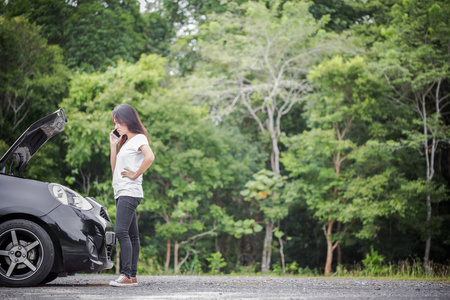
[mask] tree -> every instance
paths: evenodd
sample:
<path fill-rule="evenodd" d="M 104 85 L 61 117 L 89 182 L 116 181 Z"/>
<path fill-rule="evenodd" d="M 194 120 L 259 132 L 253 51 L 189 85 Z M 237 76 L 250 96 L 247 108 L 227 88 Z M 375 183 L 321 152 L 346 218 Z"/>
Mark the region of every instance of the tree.
<path fill-rule="evenodd" d="M 57 46 L 48 44 L 45 38 L 41 36 L 40 29 L 23 18 L 19 17 L 9 19 L 0 15 L 0 125 L 2 129 L 0 133 L 0 143 L 2 150 L 6 150 L 20 135 L 24 130 L 38 119 L 47 115 L 58 109 L 60 101 L 67 95 L 67 91 L 69 79 L 69 71 L 63 63 L 62 50 Z M 40 151 L 35 155 L 41 159 L 34 159 L 27 171 L 27 177 L 51 181 L 59 181 L 62 170 L 59 166 L 63 163 L 59 159 L 62 150 L 61 141 L 58 137 L 52 144 L 46 145 L 46 151 Z M 47 172 L 50 168 L 54 172 Z"/>
<path fill-rule="evenodd" d="M 128 1 L 97 1 L 79 2 L 72 9 L 73 12 L 65 22 L 64 48 L 66 52 L 68 65 L 73 68 L 75 67 L 85 71 L 104 70 L 109 66 L 114 65 L 120 59 L 131 62 L 136 62 L 144 51 L 144 38 L 142 34 L 144 27 L 144 23 L 139 12 L 139 5 L 138 1 Z"/>
<path fill-rule="evenodd" d="M 298 192 L 323 225 L 323 230 L 327 243 L 327 256 L 325 266 L 325 276 L 330 275 L 334 251 L 344 240 L 344 236 L 349 234 L 355 225 L 360 226 L 355 235 L 361 238 L 370 238 L 376 230 L 375 221 L 377 217 L 387 215 L 393 212 L 401 212 L 405 199 L 398 192 L 403 182 L 402 176 L 391 163 L 393 159 L 391 148 L 388 143 L 378 140 L 382 135 L 377 137 L 381 132 L 377 120 L 383 101 L 383 85 L 380 85 L 378 77 L 365 68 L 365 63 L 363 57 L 355 57 L 346 61 L 339 55 L 332 59 L 324 62 L 312 70 L 308 78 L 315 84 L 317 90 L 307 102 L 306 109 L 310 130 L 286 140 L 290 151 L 283 157 L 283 163 L 296 181 Z M 373 138 L 365 132 L 372 132 Z"/>
<path fill-rule="evenodd" d="M 262 270 L 268 270 L 271 263 L 272 245 L 272 240 L 273 232 L 276 231 L 276 236 L 281 240 L 282 232 L 275 228 L 275 224 L 287 216 L 289 210 L 289 206 L 293 201 L 293 197 L 288 193 L 289 189 L 283 189 L 286 178 L 281 176 L 277 176 L 271 171 L 265 170 L 261 170 L 253 175 L 253 180 L 248 181 L 245 186 L 247 188 L 240 193 L 246 201 L 252 201 L 257 208 L 264 213 L 264 220 L 266 224 L 269 223 L 273 231 L 265 231 L 264 247 L 265 251 L 263 254 L 261 266 Z M 283 270 L 285 269 L 284 252 L 283 253 L 282 243 L 280 243 L 280 250 Z"/>
<path fill-rule="evenodd" d="M 160 217 L 155 226 L 156 232 L 167 240 L 166 255 L 167 271 L 173 254 L 174 269 L 177 273 L 191 255 L 196 253 L 195 244 L 198 240 L 215 234 L 219 226 L 225 227 L 222 220 L 231 221 L 223 210 L 219 213 L 216 206 L 212 206 L 223 190 L 239 190 L 240 182 L 244 182 L 255 157 L 250 147 L 246 147 L 242 137 L 231 131 L 222 129 L 206 118 L 207 110 L 190 105 L 184 93 L 174 87 L 171 93 L 160 86 L 165 78 L 165 59 L 155 55 L 143 55 L 136 64 L 120 61 L 116 67 L 109 68 L 106 72 L 78 73 L 74 76 L 70 90 L 70 95 L 62 104 L 67 110 L 68 119 L 67 130 L 69 148 L 66 160 L 73 171 L 68 180 L 70 184 L 74 184 L 81 188 L 85 194 L 97 196 L 114 213 L 114 203 L 111 188 L 111 173 L 109 165 L 109 147 L 108 136 L 112 127 L 111 112 L 118 103 L 130 103 L 137 109 L 145 127 L 149 130 L 151 146 L 157 158 L 151 168 L 144 176 L 143 188 L 146 199 L 139 207 L 138 211 L 154 212 Z M 244 226 L 236 226 L 231 222 L 234 230 Z M 219 229 L 225 232 L 234 232 L 231 230 Z M 179 258 L 183 250 L 185 257 Z M 254 220 L 249 226 L 255 227 Z M 235 143 L 241 139 L 242 143 Z"/>
<path fill-rule="evenodd" d="M 21 0 L 3 1 L 0 9 L 7 18 L 22 16 L 29 18 L 30 22 L 42 27 L 42 34 L 50 43 L 59 45 L 64 51 L 66 62 L 69 67 L 84 71 L 92 72 L 98 70 L 104 71 L 107 67 L 115 65 L 119 59 L 131 62 L 137 61 L 142 53 L 150 52 L 145 43 L 145 30 L 146 24 L 140 12 L 139 0 L 125 0 L 121 1 L 111 0 L 76 1 L 45 0 L 41 1 Z"/>
<path fill-rule="evenodd" d="M 333 0 L 313 0 L 309 10 L 316 19 L 319 19 L 326 15 L 330 15 L 330 21 L 326 26 L 328 30 L 339 32 L 369 23 L 383 24 L 386 22 L 390 7 L 395 3 L 395 0 L 373 0 L 369 2 L 362 0 L 347 1 Z"/>
<path fill-rule="evenodd" d="M 168 20 L 163 11 L 159 10 L 155 11 L 149 12 L 143 14 L 142 17 L 146 25 L 145 26 L 145 31 L 144 29 L 146 46 L 148 49 L 149 53 L 153 53 L 158 54 L 164 57 L 169 57 L 171 43 L 172 43 L 175 36 L 175 31 L 169 19 Z"/>
<path fill-rule="evenodd" d="M 58 103 L 65 94 L 68 80 L 68 70 L 62 63 L 62 53 L 60 47 L 47 45 L 47 41 L 41 37 L 39 29 L 25 19 L 18 17 L 10 20 L 0 17 L 0 33 L 1 45 L 0 54 L 2 63 L 0 67 L 0 97 L 3 119 L 13 120 L 8 124 L 12 127 L 2 131 L 12 133 L 19 129 L 23 129 L 22 123 L 31 113 L 43 115 L 47 114 L 49 109 L 56 109 Z"/>
<path fill-rule="evenodd" d="M 61 104 L 66 110 L 69 121 L 66 128 L 68 149 L 66 160 L 72 172 L 68 180 L 70 184 L 77 184 L 84 194 L 91 195 L 91 193 L 101 196 L 104 189 L 91 189 L 104 183 L 109 187 L 106 191 L 110 190 L 111 171 L 109 161 L 109 133 L 113 127 L 111 116 L 111 112 L 116 105 L 126 103 L 133 105 L 142 113 L 141 107 L 145 104 L 146 97 L 153 92 L 158 90 L 159 82 L 165 76 L 164 59 L 156 55 L 143 56 L 135 65 L 120 60 L 116 68 L 109 68 L 106 72 L 84 73 L 76 73 L 72 78 L 69 96 Z M 113 204 L 112 198 L 109 204 Z"/>
<path fill-rule="evenodd" d="M 201 82 L 205 90 L 193 89 L 194 97 L 208 100 L 218 121 L 226 117 L 226 112 L 237 111 L 252 119 L 258 127 L 261 139 L 269 145 L 270 165 L 275 176 L 280 175 L 280 157 L 279 140 L 282 133 L 281 121 L 309 90 L 309 85 L 304 75 L 322 53 L 334 47 L 339 48 L 339 43 L 334 46 L 326 45 L 327 35 L 320 28 L 327 20 L 315 21 L 308 12 L 307 3 L 291 2 L 285 3 L 282 9 L 278 4 L 271 4 L 269 9 L 264 3 L 249 2 L 227 13 L 209 16 L 210 23 L 201 28 L 199 48 L 202 61 L 199 65 L 199 71 L 190 78 L 190 86 L 196 86 Z M 265 225 L 266 232 L 273 232 L 273 222 L 267 221 Z M 262 256 L 267 258 L 269 249 L 265 247 Z M 269 270 L 270 265 L 264 264 L 263 272 Z M 265 238 L 272 240 L 269 233 Z M 266 239 L 266 245 L 271 243 Z"/>
<path fill-rule="evenodd" d="M 235 143 L 243 138 L 237 134 L 222 129 L 207 119 L 208 111 L 203 108 L 196 107 L 185 101 L 186 95 L 176 90 L 171 93 L 166 93 L 147 106 L 147 113 L 143 115 L 148 121 L 153 135 L 158 138 L 153 147 L 157 157 L 150 176 L 148 190 L 152 191 L 153 199 L 146 209 L 154 211 L 161 216 L 162 222 L 156 223 L 156 231 L 167 240 L 166 250 L 165 271 L 169 269 L 172 255 L 171 250 L 173 244 L 173 264 L 176 274 L 192 253 L 196 254 L 195 243 L 205 237 L 215 235 L 219 232 L 225 232 L 239 235 L 238 229 L 246 226 L 235 226 L 236 222 L 227 214 L 220 198 L 225 198 L 224 191 L 233 189 L 237 191 L 253 163 L 251 147 L 245 147 L 246 143 Z M 184 257 L 179 259 L 181 251 L 184 251 Z M 250 226 L 254 225 L 254 221 L 247 226 L 253 232 Z"/>
<path fill-rule="evenodd" d="M 424 258 L 424 264 L 428 273 L 430 256 L 431 240 L 433 230 L 431 225 L 432 209 L 432 202 L 438 202 L 442 195 L 432 199 L 430 191 L 442 185 L 435 183 L 435 170 L 436 156 L 442 143 L 450 143 L 450 125 L 444 121 L 444 115 L 448 114 L 449 96 L 448 92 L 450 72 L 449 62 L 450 58 L 450 25 L 447 17 L 450 12 L 450 4 L 445 1 L 415 1 L 394 5 L 391 12 L 392 16 L 392 23 L 385 32 L 386 42 L 378 44 L 375 49 L 379 51 L 386 80 L 393 90 L 392 101 L 416 112 L 420 122 L 415 123 L 420 131 L 414 129 L 405 132 L 409 135 L 409 144 L 417 149 L 419 145 L 425 158 L 427 187 L 429 191 L 426 197 L 426 242 Z"/>
<path fill-rule="evenodd" d="M 17 16 L 21 16 L 28 19 L 30 23 L 34 24 L 40 27 L 42 37 L 48 40 L 48 44 L 55 45 L 64 46 L 64 37 L 65 29 L 64 24 L 71 12 L 70 7 L 67 3 L 67 1 L 53 0 L 43 0 L 39 1 L 27 0 L 10 0 L 0 2 L 0 13 L 6 17 L 4 18 L 12 18 Z"/>

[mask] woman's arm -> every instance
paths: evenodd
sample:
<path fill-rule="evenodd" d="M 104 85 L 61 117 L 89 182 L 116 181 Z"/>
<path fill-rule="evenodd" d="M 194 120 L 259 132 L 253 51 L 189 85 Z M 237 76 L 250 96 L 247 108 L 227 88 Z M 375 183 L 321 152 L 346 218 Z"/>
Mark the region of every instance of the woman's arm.
<path fill-rule="evenodd" d="M 113 133 L 114 130 L 113 129 L 110 133 L 110 162 L 113 174 L 114 172 L 116 163 L 117 151 L 117 145 L 121 139 L 114 136 Z"/>
<path fill-rule="evenodd" d="M 127 177 L 131 179 L 136 179 L 141 175 L 150 167 L 153 162 L 155 158 L 155 156 L 152 150 L 149 145 L 143 145 L 138 149 L 143 153 L 144 157 L 144 158 L 143 162 L 137 171 L 135 172 L 127 168 L 123 169 L 125 170 L 121 172 L 122 177 Z"/>

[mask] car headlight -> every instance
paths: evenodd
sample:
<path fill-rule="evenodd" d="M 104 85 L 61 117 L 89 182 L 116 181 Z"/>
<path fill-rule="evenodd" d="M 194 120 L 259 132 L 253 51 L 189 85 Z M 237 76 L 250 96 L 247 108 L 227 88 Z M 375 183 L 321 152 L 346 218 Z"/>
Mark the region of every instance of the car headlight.
<path fill-rule="evenodd" d="M 80 195 L 74 191 L 66 187 L 56 184 L 49 184 L 49 189 L 52 196 L 63 204 L 71 206 L 81 210 L 89 210 L 93 208 L 90 202 Z"/>

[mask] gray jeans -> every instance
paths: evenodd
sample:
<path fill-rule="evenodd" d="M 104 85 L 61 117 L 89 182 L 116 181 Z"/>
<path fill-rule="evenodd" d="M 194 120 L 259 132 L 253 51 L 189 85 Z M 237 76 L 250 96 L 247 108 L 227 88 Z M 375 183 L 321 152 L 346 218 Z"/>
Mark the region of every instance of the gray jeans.
<path fill-rule="evenodd" d="M 137 268 L 140 250 L 139 230 L 136 215 L 137 206 L 142 202 L 142 198 L 137 198 L 126 196 L 121 196 L 116 199 L 116 204 L 117 212 L 116 210 L 115 230 L 116 236 L 119 242 L 121 250 L 120 256 L 121 264 L 121 273 L 129 277 L 135 277 L 137 272 Z"/>

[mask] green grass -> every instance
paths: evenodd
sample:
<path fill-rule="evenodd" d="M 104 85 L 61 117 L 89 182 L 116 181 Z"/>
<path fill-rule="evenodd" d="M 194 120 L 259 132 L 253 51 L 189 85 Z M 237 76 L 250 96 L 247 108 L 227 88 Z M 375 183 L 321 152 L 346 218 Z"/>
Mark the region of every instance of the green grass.
<path fill-rule="evenodd" d="M 430 269 L 428 275 L 423 264 L 420 260 L 407 260 L 409 259 L 394 263 L 383 263 L 366 267 L 362 267 L 360 264 L 356 265 L 351 268 L 347 268 L 344 266 L 338 266 L 336 269 L 335 276 L 357 277 L 386 278 L 411 279 L 441 279 L 450 280 L 450 264 L 439 264 L 430 262 Z"/>
<path fill-rule="evenodd" d="M 389 262 L 385 263 L 380 260 L 376 263 L 356 263 L 353 265 L 340 265 L 335 268 L 329 277 L 323 277 L 323 271 L 316 268 L 301 267 L 295 262 L 286 265 L 286 272 L 283 274 L 281 266 L 277 263 L 273 264 L 271 272 L 263 273 L 260 272 L 259 264 L 251 266 L 238 266 L 233 268 L 229 265 L 225 268 L 221 268 L 220 272 L 212 273 L 204 268 L 199 261 L 191 264 L 185 264 L 178 275 L 210 275 L 233 276 L 261 276 L 315 278 L 348 278 L 388 280 L 421 280 L 450 283 L 450 261 L 446 264 L 441 264 L 430 262 L 430 271 L 428 275 L 423 264 L 419 259 L 407 259 L 397 262 Z M 138 273 L 142 275 L 175 275 L 174 270 L 170 268 L 168 272 L 164 272 L 164 267 L 154 258 L 146 260 L 140 260 Z M 113 269 L 109 271 L 113 274 Z"/>

